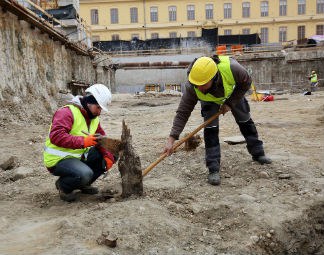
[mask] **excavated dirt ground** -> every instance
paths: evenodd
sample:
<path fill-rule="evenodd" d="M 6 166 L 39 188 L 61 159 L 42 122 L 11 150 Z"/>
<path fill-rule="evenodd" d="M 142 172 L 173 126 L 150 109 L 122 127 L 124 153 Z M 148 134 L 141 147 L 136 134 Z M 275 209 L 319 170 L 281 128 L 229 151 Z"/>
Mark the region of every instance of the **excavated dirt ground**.
<path fill-rule="evenodd" d="M 204 142 L 194 151 L 180 150 L 163 161 L 144 178 L 144 197 L 130 197 L 126 200 L 112 199 L 103 200 L 99 194 L 95 196 L 78 194 L 79 202 L 67 203 L 60 200 L 54 185 L 56 178 L 48 173 L 42 163 L 42 151 L 51 116 L 46 110 L 46 105 L 38 105 L 32 100 L 21 109 L 8 101 L 0 111 L 0 165 L 12 157 L 11 169 L 0 171 L 0 254 L 88 254 L 266 254 L 324 254 L 324 149 L 324 92 L 318 92 L 310 96 L 304 96 L 300 94 L 275 96 L 275 102 L 251 102 L 252 115 L 267 153 L 274 161 L 272 165 L 259 165 L 251 160 L 244 144 L 232 145 L 222 142 L 222 184 L 217 188 L 206 183 L 207 172 L 204 166 Z M 108 113 L 102 115 L 102 123 L 109 135 L 114 138 L 120 137 L 123 118 L 131 130 L 134 148 L 140 156 L 143 169 L 158 158 L 164 147 L 180 97 L 147 95 L 138 97 L 130 95 L 114 95 L 114 101 Z M 106 178 L 100 178 L 95 184 L 103 191 L 120 192 L 121 178 L 116 164 Z M 239 135 L 239 131 L 230 113 L 220 119 L 220 136 L 222 140 L 227 137 Z M 117 247 L 113 248 L 98 244 L 97 240 L 103 232 L 118 236 Z M 183 133 L 190 132 L 203 122 L 197 105 Z"/>

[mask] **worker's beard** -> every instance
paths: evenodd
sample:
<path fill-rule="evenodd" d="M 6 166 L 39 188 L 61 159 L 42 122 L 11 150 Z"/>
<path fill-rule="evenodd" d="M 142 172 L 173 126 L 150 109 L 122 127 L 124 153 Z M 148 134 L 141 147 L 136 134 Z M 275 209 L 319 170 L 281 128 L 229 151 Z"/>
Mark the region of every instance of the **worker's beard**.
<path fill-rule="evenodd" d="M 89 119 L 93 119 L 97 117 L 98 116 L 96 116 L 93 114 L 92 113 L 88 107 L 88 103 L 89 103 L 87 99 L 87 97 L 83 97 L 85 98 L 80 99 L 81 104 L 86 111 L 89 118 Z"/>

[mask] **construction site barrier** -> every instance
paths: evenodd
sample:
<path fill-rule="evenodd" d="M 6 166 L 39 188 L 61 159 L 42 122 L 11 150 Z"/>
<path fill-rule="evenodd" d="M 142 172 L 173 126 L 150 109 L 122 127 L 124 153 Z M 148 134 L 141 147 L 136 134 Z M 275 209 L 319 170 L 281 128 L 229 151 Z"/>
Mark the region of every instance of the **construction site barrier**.
<path fill-rule="evenodd" d="M 231 45 L 231 52 L 232 54 L 239 53 L 243 53 L 243 45 Z"/>
<path fill-rule="evenodd" d="M 145 92 L 151 92 L 149 91 L 156 92 L 160 92 L 161 90 L 161 88 L 159 84 L 146 84 L 145 87 Z"/>
<path fill-rule="evenodd" d="M 217 55 L 225 55 L 227 50 L 226 47 L 226 45 L 220 45 L 216 47 L 216 51 Z"/>
<path fill-rule="evenodd" d="M 165 90 L 172 90 L 176 91 L 181 92 L 181 84 L 165 84 Z"/>

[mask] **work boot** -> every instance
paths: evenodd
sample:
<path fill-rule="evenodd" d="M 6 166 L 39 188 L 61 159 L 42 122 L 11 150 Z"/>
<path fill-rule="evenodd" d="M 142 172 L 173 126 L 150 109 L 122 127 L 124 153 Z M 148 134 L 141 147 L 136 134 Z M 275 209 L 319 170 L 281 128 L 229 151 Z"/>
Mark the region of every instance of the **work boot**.
<path fill-rule="evenodd" d="M 80 189 L 81 191 L 81 193 L 86 194 L 95 195 L 93 194 L 98 194 L 99 192 L 98 188 L 90 186 L 85 186 Z"/>
<path fill-rule="evenodd" d="M 215 186 L 220 184 L 221 182 L 219 172 L 211 172 L 210 174 L 209 172 L 208 179 L 208 183 L 212 185 L 216 185 Z"/>
<path fill-rule="evenodd" d="M 264 155 L 262 156 L 254 156 L 251 158 L 255 161 L 256 161 L 262 165 L 265 164 L 271 164 L 272 162 L 272 160 Z"/>
<path fill-rule="evenodd" d="M 59 195 L 61 199 L 62 200 L 68 202 L 72 202 L 76 200 L 76 195 L 73 191 L 69 193 L 65 193 L 61 188 L 59 184 L 59 183 L 58 179 L 55 183 L 55 185 L 57 189 L 58 191 L 59 189 Z"/>

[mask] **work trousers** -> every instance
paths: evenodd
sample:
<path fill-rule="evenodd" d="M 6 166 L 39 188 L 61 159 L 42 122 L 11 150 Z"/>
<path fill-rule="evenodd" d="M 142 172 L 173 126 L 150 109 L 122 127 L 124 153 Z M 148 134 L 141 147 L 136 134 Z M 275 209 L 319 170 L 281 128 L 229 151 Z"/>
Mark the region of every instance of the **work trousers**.
<path fill-rule="evenodd" d="M 242 98 L 231 111 L 239 128 L 247 143 L 247 150 L 253 157 L 264 156 L 263 142 L 258 138 L 258 133 L 255 125 L 250 115 L 250 108 L 248 102 L 245 98 Z M 204 128 L 205 154 L 206 165 L 210 172 L 218 172 L 220 168 L 221 154 L 220 144 L 219 139 L 219 119 L 216 119 Z M 205 121 L 215 114 L 219 111 L 220 105 L 210 102 L 201 101 L 201 114 Z"/>
<path fill-rule="evenodd" d="M 53 169 L 52 174 L 59 177 L 58 181 L 60 187 L 65 193 L 69 193 L 76 189 L 81 189 L 86 186 L 91 185 L 99 176 L 105 172 L 105 161 L 102 156 L 96 148 L 92 147 L 89 151 L 86 159 L 69 158 L 59 161 L 57 165 Z"/>
<path fill-rule="evenodd" d="M 318 82 L 311 82 L 311 92 L 315 92 L 316 90 L 316 88 L 318 84 Z"/>

